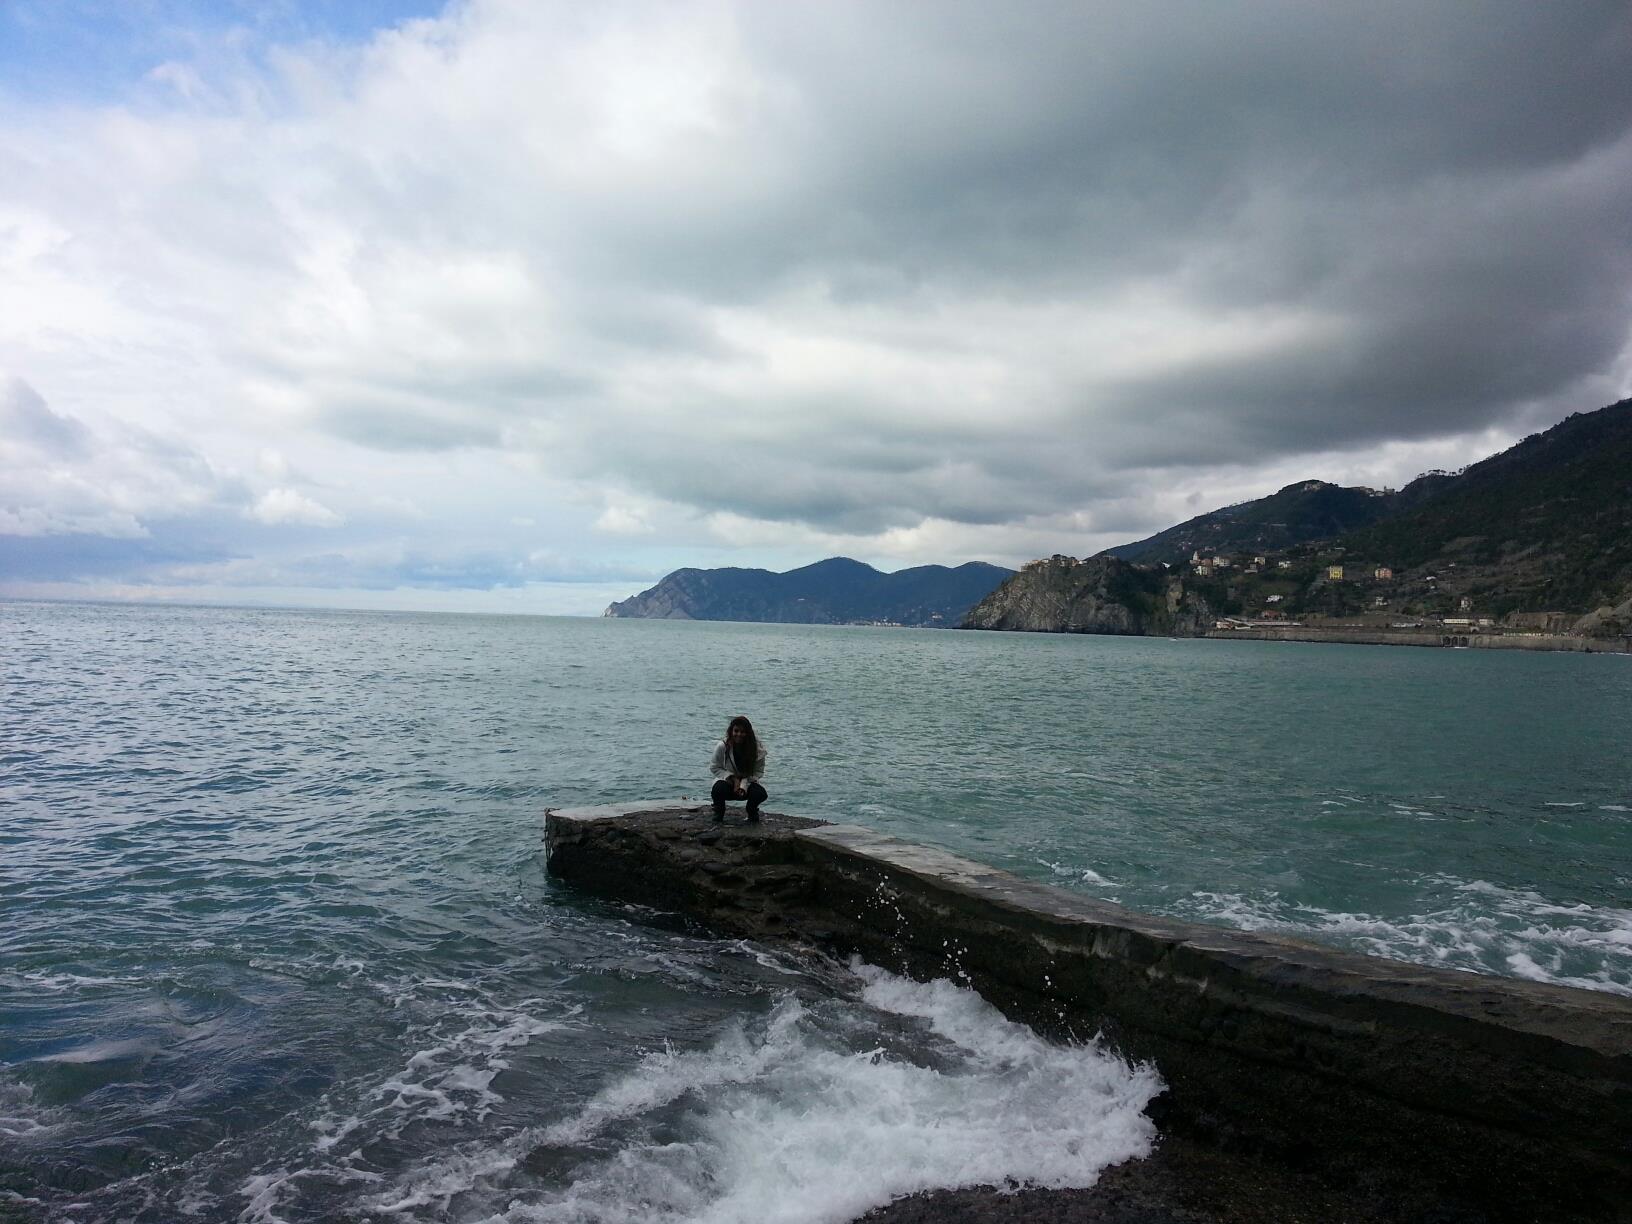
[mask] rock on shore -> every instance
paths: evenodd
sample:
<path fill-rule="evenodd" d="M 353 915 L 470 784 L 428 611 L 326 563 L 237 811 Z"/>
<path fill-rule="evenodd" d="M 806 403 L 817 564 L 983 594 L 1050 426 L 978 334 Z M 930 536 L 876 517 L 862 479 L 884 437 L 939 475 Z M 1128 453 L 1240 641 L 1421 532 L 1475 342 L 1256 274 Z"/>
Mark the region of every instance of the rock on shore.
<path fill-rule="evenodd" d="M 1211 627 L 1215 617 L 1206 601 L 1187 592 L 1180 578 L 1159 570 L 1138 567 L 1106 553 L 1082 560 L 1060 555 L 1029 563 L 971 609 L 961 624 L 963 628 L 1127 635 L 1197 636 Z"/>

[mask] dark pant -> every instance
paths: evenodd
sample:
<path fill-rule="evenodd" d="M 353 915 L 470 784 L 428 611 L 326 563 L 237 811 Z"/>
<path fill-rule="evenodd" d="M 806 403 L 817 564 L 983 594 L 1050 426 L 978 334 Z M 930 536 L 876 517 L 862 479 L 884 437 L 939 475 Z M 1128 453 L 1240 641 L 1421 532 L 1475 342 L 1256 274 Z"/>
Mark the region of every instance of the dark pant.
<path fill-rule="evenodd" d="M 733 785 L 728 779 L 720 779 L 714 783 L 711 797 L 715 814 L 723 814 L 725 803 L 734 798 Z M 768 796 L 768 792 L 756 782 L 749 782 L 746 787 L 746 810 L 749 817 L 757 818 L 759 808 Z"/>

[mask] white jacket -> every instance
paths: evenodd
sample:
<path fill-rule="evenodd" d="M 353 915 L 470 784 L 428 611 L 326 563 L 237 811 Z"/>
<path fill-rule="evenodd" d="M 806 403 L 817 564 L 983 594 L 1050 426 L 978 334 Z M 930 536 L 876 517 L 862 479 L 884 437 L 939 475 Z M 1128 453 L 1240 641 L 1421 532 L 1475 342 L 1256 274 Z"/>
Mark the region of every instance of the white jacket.
<path fill-rule="evenodd" d="M 758 782 L 763 774 L 767 758 L 764 741 L 759 739 L 757 757 L 752 769 L 745 773 L 737 768 L 728 741 L 722 739 L 714 750 L 709 769 L 716 779 L 725 779 L 734 774 L 751 782 Z"/>

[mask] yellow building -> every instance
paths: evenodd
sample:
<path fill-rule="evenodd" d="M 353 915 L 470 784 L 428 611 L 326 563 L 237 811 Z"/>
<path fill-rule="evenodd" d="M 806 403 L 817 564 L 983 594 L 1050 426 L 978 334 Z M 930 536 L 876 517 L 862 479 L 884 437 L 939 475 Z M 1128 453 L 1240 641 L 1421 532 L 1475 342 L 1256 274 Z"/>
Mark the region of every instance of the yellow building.
<path fill-rule="evenodd" d="M 1330 581 L 1341 581 L 1344 577 L 1344 567 L 1341 565 L 1332 565 L 1327 567 L 1327 576 Z"/>

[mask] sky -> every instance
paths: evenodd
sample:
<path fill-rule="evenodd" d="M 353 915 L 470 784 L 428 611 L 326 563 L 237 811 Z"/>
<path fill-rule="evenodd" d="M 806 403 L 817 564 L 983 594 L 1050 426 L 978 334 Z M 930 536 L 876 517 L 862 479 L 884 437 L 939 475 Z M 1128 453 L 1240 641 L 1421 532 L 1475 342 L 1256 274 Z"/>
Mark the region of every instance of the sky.
<path fill-rule="evenodd" d="M 1613 2 L 960 3 L 280 0 L 0 0 L 0 598 L 87 598 L 592 615 L 682 566 L 790 568 L 841 554 L 884 568 L 1091 554 L 1304 478 L 1395 488 L 1427 469 L 1461 467 L 1566 417 L 1628 396 L 1632 371 L 1632 8 Z"/>

